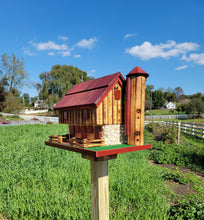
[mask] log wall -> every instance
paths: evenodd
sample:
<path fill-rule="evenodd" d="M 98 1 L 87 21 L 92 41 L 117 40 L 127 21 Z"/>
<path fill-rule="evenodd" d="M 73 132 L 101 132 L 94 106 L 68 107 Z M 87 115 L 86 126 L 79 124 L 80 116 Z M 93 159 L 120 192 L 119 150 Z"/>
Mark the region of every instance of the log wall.
<path fill-rule="evenodd" d="M 145 86 L 146 78 L 142 76 L 137 76 L 139 77 L 132 77 L 131 80 L 131 88 L 130 107 L 131 105 L 130 112 L 130 133 L 128 137 L 128 144 L 133 145 L 143 145 L 144 143 L 144 122 L 145 102 Z"/>
<path fill-rule="evenodd" d="M 120 85 L 116 84 L 112 90 L 108 93 L 104 99 L 99 105 L 97 108 L 78 109 L 74 109 L 59 111 L 59 123 L 63 124 L 78 125 L 109 125 L 113 124 L 117 125 L 123 123 L 122 118 L 122 89 Z"/>

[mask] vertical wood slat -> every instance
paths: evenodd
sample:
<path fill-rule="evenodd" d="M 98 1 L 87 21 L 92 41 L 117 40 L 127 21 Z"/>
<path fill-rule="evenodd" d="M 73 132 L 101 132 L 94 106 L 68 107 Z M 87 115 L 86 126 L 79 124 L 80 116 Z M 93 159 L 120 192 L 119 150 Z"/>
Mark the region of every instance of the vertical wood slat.
<path fill-rule="evenodd" d="M 89 125 L 93 125 L 93 117 L 92 114 L 93 116 L 92 110 L 91 108 L 89 111 Z"/>
<path fill-rule="evenodd" d="M 77 109 L 76 112 L 76 124 L 79 124 L 79 109 Z"/>
<path fill-rule="evenodd" d="M 83 139 L 87 139 L 87 127 L 85 126 L 81 126 L 81 138 Z"/>
<path fill-rule="evenodd" d="M 144 126 L 145 110 L 145 88 L 146 78 L 144 77 L 142 77 L 141 82 L 142 80 L 141 85 L 141 126 L 140 131 L 141 129 L 140 145 L 144 145 Z"/>
<path fill-rule="evenodd" d="M 128 135 L 129 138 L 130 132 L 130 124 L 131 108 L 131 81 L 129 77 L 128 77 L 126 82 L 125 101 L 125 127 L 126 131 L 125 134 Z"/>
<path fill-rule="evenodd" d="M 103 113 L 102 108 L 102 103 L 100 103 L 100 104 L 96 110 L 97 124 L 100 125 L 101 125 L 103 121 L 103 118 L 102 111 Z"/>
<path fill-rule="evenodd" d="M 59 122 L 61 125 L 61 111 L 59 111 Z"/>
<path fill-rule="evenodd" d="M 108 106 L 107 104 L 107 124 L 112 124 L 112 90 L 108 93 L 107 100 L 108 98 L 107 102 Z"/>
<path fill-rule="evenodd" d="M 70 123 L 69 118 L 69 110 L 67 110 L 67 123 L 69 124 Z"/>
<path fill-rule="evenodd" d="M 130 128 L 129 143 L 130 145 L 134 145 L 135 127 L 135 119 L 134 121 L 135 115 L 136 104 L 135 102 L 136 98 L 135 94 L 136 90 L 136 78 L 132 78 L 134 79 L 131 79 L 131 103 L 130 118 Z"/>
<path fill-rule="evenodd" d="M 118 115 L 117 120 L 117 124 L 121 124 L 121 107 L 122 93 L 122 92 L 120 85 L 118 89 L 120 92 L 120 98 L 117 102 L 117 117 Z"/>
<path fill-rule="evenodd" d="M 104 119 L 103 117 L 104 121 L 103 124 L 105 124 L 106 126 L 108 117 L 107 112 L 107 96 L 106 96 L 103 101 L 103 113 Z"/>
<path fill-rule="evenodd" d="M 73 120 L 72 114 L 72 110 L 70 110 L 70 124 L 74 124 L 73 123 L 72 119 Z"/>
<path fill-rule="evenodd" d="M 94 139 L 95 135 L 94 130 L 94 126 L 88 126 L 87 131 L 87 139 Z"/>
<path fill-rule="evenodd" d="M 96 109 L 93 109 L 93 123 L 94 125 L 97 124 L 96 119 Z"/>
<path fill-rule="evenodd" d="M 135 139 L 134 143 L 135 145 L 139 145 L 140 144 L 141 134 L 141 88 L 142 90 L 141 86 L 142 82 L 141 76 L 140 76 L 136 78 L 136 103 L 135 116 L 134 121 L 135 119 Z"/>
<path fill-rule="evenodd" d="M 114 89 L 113 87 L 112 92 L 112 108 L 113 114 L 112 112 L 113 118 L 113 122 L 111 123 L 116 124 L 117 118 L 117 102 L 115 98 Z"/>
<path fill-rule="evenodd" d="M 79 118 L 80 116 L 79 120 L 79 124 L 82 124 L 82 111 L 83 110 L 79 109 Z"/>

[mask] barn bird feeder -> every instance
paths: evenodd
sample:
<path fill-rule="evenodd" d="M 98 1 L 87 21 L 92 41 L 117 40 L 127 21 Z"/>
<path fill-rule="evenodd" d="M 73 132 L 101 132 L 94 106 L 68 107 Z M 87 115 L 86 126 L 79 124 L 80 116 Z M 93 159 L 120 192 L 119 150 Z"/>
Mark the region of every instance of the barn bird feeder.
<path fill-rule="evenodd" d="M 91 160 L 91 178 L 92 200 L 92 219 L 108 219 L 109 214 L 108 195 L 108 160 L 117 158 L 117 154 L 134 151 L 149 149 L 152 148 L 150 144 L 144 145 L 144 123 L 145 101 L 145 84 L 146 80 L 149 75 L 137 65 L 127 76 L 126 81 L 120 72 L 78 84 L 72 87 L 56 105 L 54 109 L 59 111 L 59 123 L 64 124 L 68 124 L 69 134 L 63 135 L 51 135 L 49 141 L 45 142 L 46 145 L 80 153 L 83 158 Z"/>

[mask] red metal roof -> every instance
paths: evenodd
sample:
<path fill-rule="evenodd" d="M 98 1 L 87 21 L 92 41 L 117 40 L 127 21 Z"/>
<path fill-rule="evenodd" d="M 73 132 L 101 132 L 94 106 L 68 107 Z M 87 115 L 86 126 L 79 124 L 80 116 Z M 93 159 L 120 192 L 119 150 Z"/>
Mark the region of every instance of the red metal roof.
<path fill-rule="evenodd" d="M 55 105 L 54 109 L 58 109 L 76 107 L 89 106 L 93 106 L 97 107 L 98 104 L 104 99 L 107 94 L 115 84 L 115 83 L 119 81 L 121 83 L 125 80 L 120 72 L 117 73 L 113 74 L 96 79 L 95 79 L 78 84 L 77 84 L 71 88 L 59 102 Z"/>
<path fill-rule="evenodd" d="M 142 69 L 138 66 L 136 66 L 131 72 L 127 74 L 127 77 L 134 75 L 139 76 L 139 75 L 147 77 L 150 75 L 147 73 Z"/>

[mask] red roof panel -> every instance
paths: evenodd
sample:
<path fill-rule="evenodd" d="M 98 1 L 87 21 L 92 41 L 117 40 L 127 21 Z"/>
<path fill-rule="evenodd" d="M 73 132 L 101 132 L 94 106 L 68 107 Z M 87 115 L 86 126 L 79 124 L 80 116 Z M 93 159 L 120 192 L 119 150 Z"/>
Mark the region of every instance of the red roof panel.
<path fill-rule="evenodd" d="M 116 79 L 117 78 L 121 75 L 122 76 L 120 72 L 117 73 L 109 75 L 96 79 L 95 79 L 81 83 L 77 84 L 69 90 L 66 94 L 66 95 L 74 93 L 84 92 L 84 91 L 96 89 L 102 87 L 108 86 L 113 83 Z"/>
<path fill-rule="evenodd" d="M 127 73 L 127 78 L 128 76 L 137 75 L 141 75 L 147 77 L 150 75 L 147 73 L 142 69 L 138 66 L 136 66 L 128 75 Z"/>
<path fill-rule="evenodd" d="M 60 101 L 55 105 L 54 109 L 59 109 L 73 107 L 80 107 L 89 105 L 93 105 L 97 106 L 103 99 L 115 83 L 119 80 L 124 81 L 124 79 L 121 73 L 117 73 L 100 78 L 89 81 L 82 83 L 76 85 L 70 89 Z"/>

